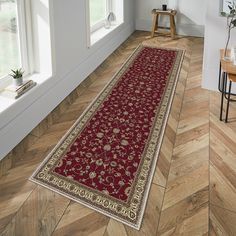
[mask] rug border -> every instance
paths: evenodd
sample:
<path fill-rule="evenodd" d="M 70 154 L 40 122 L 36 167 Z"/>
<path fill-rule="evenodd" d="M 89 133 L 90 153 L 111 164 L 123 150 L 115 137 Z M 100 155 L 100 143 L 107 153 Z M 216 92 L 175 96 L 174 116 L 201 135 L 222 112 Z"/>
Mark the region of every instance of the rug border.
<path fill-rule="evenodd" d="M 173 102 L 176 89 L 178 83 L 181 70 L 185 55 L 186 50 L 175 47 L 170 48 L 152 45 L 145 45 L 141 43 L 135 49 L 131 54 L 122 64 L 122 65 L 105 86 L 99 93 L 92 101 L 89 105 L 74 123 L 69 130 L 65 133 L 54 147 L 39 165 L 33 173 L 29 179 L 31 181 L 37 184 L 57 193 L 65 197 L 81 204 L 87 207 L 103 214 L 109 217 L 127 225 L 137 230 L 140 230 L 142 223 L 144 214 L 147 204 L 147 202 L 154 175 L 160 151 L 163 141 L 163 139 L 171 109 Z M 43 183 L 34 178 L 34 177 L 41 167 L 48 161 L 55 150 L 60 146 L 63 141 L 71 132 L 76 126 L 86 112 L 92 107 L 94 103 L 99 97 L 107 88 L 113 80 L 121 71 L 126 63 L 130 62 L 129 61 L 140 48 L 143 47 L 156 48 L 181 51 L 182 53 L 179 66 L 177 73 L 176 78 L 170 98 L 169 98 L 171 102 L 169 103 L 167 108 L 165 117 L 163 121 L 163 126 L 159 138 L 161 139 L 157 147 L 156 152 L 154 159 L 153 164 L 150 171 L 150 181 L 148 181 L 143 197 L 143 203 L 140 208 L 140 213 L 136 223 L 135 224 L 128 221 L 113 214 L 113 215 L 99 208 L 74 197 L 70 195 L 68 195 L 61 191 L 53 187 Z"/>

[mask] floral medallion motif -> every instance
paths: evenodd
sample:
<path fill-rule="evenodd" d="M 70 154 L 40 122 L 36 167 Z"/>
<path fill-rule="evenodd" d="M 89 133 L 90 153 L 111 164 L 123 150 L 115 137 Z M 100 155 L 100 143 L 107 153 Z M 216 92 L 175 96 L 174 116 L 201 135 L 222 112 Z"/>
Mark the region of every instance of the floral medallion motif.
<path fill-rule="evenodd" d="M 140 45 L 120 70 L 106 87 L 49 155 L 32 176 L 31 180 L 118 220 L 137 229 L 140 228 L 149 190 L 153 175 L 168 116 L 184 54 L 183 50 L 149 47 Z"/>

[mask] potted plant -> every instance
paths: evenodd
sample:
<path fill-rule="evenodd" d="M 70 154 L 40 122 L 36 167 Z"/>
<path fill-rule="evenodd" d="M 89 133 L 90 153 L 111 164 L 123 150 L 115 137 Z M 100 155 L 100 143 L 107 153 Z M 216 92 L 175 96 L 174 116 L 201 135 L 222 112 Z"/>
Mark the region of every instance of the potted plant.
<path fill-rule="evenodd" d="M 229 60 L 230 60 L 230 57 L 227 56 L 228 45 L 230 40 L 231 34 L 231 30 L 236 27 L 236 6 L 235 1 L 230 1 L 227 3 L 229 3 L 228 7 L 229 9 L 229 13 L 225 12 L 221 12 L 221 15 L 227 17 L 227 30 L 228 36 L 227 34 L 227 39 L 225 47 L 224 55 L 224 59 Z"/>
<path fill-rule="evenodd" d="M 21 70 L 23 69 L 18 69 L 16 70 L 10 70 L 13 72 L 9 75 L 13 78 L 13 85 L 15 85 L 17 87 L 21 85 L 22 85 L 23 81 L 23 77 L 24 71 Z"/>

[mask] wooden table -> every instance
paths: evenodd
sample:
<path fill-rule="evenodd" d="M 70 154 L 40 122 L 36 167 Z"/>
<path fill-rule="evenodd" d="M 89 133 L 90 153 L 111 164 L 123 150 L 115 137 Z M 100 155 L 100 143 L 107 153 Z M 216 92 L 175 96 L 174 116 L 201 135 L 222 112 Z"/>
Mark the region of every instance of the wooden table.
<path fill-rule="evenodd" d="M 236 76 L 236 64 L 235 66 L 231 60 L 225 60 L 224 57 L 224 51 L 225 51 L 224 49 L 220 49 L 220 59 L 221 67 L 222 71 L 223 71 L 229 74 L 235 74 Z M 230 56 L 230 50 L 227 50 L 227 56 Z"/>
<path fill-rule="evenodd" d="M 224 97 L 227 101 L 226 116 L 225 120 L 226 124 L 228 122 L 229 102 L 232 101 L 236 101 L 232 99 L 231 100 L 231 95 L 233 95 L 235 96 L 236 94 L 231 93 L 231 89 L 233 81 L 234 82 L 236 82 L 236 67 L 231 60 L 225 60 L 224 57 L 224 49 L 220 49 L 220 62 L 219 75 L 219 79 L 218 90 L 222 93 L 221 98 L 220 117 L 221 122 L 222 120 L 223 113 Z M 226 55 L 229 56 L 230 56 L 230 50 L 228 50 Z M 227 81 L 229 81 L 229 83 L 228 92 L 227 90 Z"/>
<path fill-rule="evenodd" d="M 152 10 L 153 18 L 153 23 L 152 28 L 151 37 L 154 37 L 155 33 L 159 33 L 158 29 L 167 29 L 170 31 L 160 32 L 163 34 L 170 34 L 172 38 L 175 38 L 176 32 L 175 16 L 177 13 L 177 11 L 175 10 L 169 10 L 165 11 L 158 9 L 154 9 Z M 170 27 L 163 27 L 159 26 L 159 16 L 168 16 L 170 21 Z"/>

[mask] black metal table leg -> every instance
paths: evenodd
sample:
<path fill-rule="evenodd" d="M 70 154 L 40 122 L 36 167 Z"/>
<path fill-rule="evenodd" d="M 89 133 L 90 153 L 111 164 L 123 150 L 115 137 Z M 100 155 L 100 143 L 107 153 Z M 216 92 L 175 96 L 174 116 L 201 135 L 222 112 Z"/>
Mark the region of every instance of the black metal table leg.
<path fill-rule="evenodd" d="M 226 116 L 225 123 L 229 122 L 228 121 L 228 118 L 229 106 L 231 91 L 232 81 L 230 81 L 229 85 L 228 98 L 227 103 Z"/>
<path fill-rule="evenodd" d="M 223 110 L 224 96 L 226 89 L 227 84 L 225 83 L 227 83 L 227 79 L 226 76 L 227 76 L 225 72 L 223 72 L 222 78 L 223 76 L 222 83 L 221 99 L 220 114 L 220 121 L 224 120 L 222 118 L 223 114 Z"/>
<path fill-rule="evenodd" d="M 221 77 L 222 79 L 222 72 L 221 65 L 221 61 L 220 63 L 219 70 L 219 74 L 218 85 L 218 89 L 221 93 L 222 89 L 222 84 L 223 86 L 222 82 Z"/>

